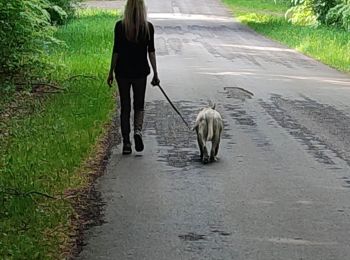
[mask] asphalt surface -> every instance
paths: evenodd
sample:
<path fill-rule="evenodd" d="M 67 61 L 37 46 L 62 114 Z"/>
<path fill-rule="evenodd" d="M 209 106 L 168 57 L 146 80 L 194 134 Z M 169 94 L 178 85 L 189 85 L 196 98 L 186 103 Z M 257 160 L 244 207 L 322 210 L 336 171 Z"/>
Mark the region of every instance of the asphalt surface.
<path fill-rule="evenodd" d="M 217 162 L 206 166 L 200 163 L 195 134 L 187 129 L 156 88 L 149 87 L 147 91 L 147 111 L 144 133 L 145 151 L 140 155 L 121 156 L 121 147 L 115 147 L 106 174 L 99 180 L 97 187 L 105 201 L 104 224 L 87 231 L 86 245 L 79 258 L 84 259 L 241 259 L 248 260 L 313 259 L 317 260 L 350 259 L 350 77 L 305 56 L 258 35 L 231 18 L 231 14 L 217 0 L 148 0 L 150 19 L 155 25 L 159 71 L 162 85 L 189 122 L 193 123 L 199 110 L 208 104 L 208 100 L 215 102 L 226 123 Z"/>

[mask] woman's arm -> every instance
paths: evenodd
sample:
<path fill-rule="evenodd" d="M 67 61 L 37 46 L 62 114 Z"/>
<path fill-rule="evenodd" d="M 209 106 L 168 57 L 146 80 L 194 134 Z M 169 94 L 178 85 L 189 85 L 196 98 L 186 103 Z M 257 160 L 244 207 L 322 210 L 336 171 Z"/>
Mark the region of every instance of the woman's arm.
<path fill-rule="evenodd" d="M 119 22 L 118 22 L 115 27 L 114 32 L 114 42 L 112 55 L 110 69 L 109 74 L 107 79 L 107 83 L 111 88 L 114 78 L 114 73 L 116 66 L 118 57 L 118 53 L 120 48 L 118 40 L 120 37 L 118 34 L 119 30 L 118 29 Z"/>
<path fill-rule="evenodd" d="M 155 52 L 149 52 L 149 58 L 153 72 L 154 74 L 158 74 L 157 69 L 156 59 L 156 55 Z"/>
<path fill-rule="evenodd" d="M 156 60 L 156 56 L 155 52 L 149 52 L 149 58 L 153 72 L 153 78 L 151 83 L 154 87 L 155 86 L 160 84 L 160 81 L 158 77 L 157 65 Z"/>
<path fill-rule="evenodd" d="M 117 53 L 113 53 L 112 56 L 110 69 L 107 81 L 107 83 L 111 88 L 113 83 L 114 78 L 114 74 L 113 74 L 117 63 L 118 55 Z"/>
<path fill-rule="evenodd" d="M 113 73 L 115 69 L 117 63 L 118 55 L 117 53 L 113 53 L 112 56 L 110 69 L 110 73 Z"/>
<path fill-rule="evenodd" d="M 154 73 L 153 78 L 151 82 L 152 85 L 155 86 L 160 84 L 160 79 L 159 81 L 158 75 L 156 59 L 155 47 L 154 34 L 154 27 L 152 23 L 149 23 L 150 34 L 150 38 L 148 48 L 149 59 L 152 67 L 153 73 Z"/>

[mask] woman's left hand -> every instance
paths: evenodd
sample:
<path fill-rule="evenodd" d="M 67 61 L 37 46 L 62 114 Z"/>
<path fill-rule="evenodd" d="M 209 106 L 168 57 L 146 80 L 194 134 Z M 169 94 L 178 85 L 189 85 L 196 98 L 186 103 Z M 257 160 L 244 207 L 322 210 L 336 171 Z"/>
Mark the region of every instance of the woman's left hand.
<path fill-rule="evenodd" d="M 155 73 L 151 82 L 152 85 L 154 86 L 158 86 L 160 83 L 160 79 L 159 81 L 158 75 L 159 74 Z"/>
<path fill-rule="evenodd" d="M 107 79 L 107 84 L 110 86 L 108 87 L 112 87 L 113 81 L 114 79 L 113 72 L 110 72 Z"/>

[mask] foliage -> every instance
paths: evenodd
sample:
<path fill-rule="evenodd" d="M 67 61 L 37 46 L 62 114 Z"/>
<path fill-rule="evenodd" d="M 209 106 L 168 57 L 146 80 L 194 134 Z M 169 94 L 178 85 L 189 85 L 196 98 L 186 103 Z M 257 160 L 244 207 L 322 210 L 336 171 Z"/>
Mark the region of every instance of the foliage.
<path fill-rule="evenodd" d="M 312 7 L 314 12 L 316 16 L 318 21 L 322 24 L 324 24 L 326 19 L 326 16 L 330 9 L 337 5 L 338 0 L 313 0 L 312 3 Z"/>
<path fill-rule="evenodd" d="M 88 177 L 80 173 L 81 167 L 93 151 L 96 143 L 103 133 L 105 125 L 110 122 L 115 108 L 114 89 L 110 89 L 105 82 L 105 77 L 108 72 L 113 38 L 113 30 L 116 19 L 116 13 L 95 13 L 84 11 L 79 19 L 73 20 L 66 26 L 59 28 L 54 36 L 60 40 L 65 41 L 67 46 L 57 46 L 51 54 L 51 61 L 66 64 L 61 69 L 55 72 L 54 77 L 66 91 L 60 94 L 48 97 L 44 100 L 33 99 L 26 115 L 21 114 L 12 116 L 6 120 L 5 125 L 0 119 L 0 259 L 65 259 L 60 255 L 60 251 L 67 242 L 71 231 L 70 221 L 72 214 L 72 208 L 70 203 L 63 198 L 67 190 L 78 187 L 85 184 Z M 56 201 L 42 196 L 30 195 L 31 190 L 59 197 Z M 70 75 L 93 75 L 97 79 L 79 78 L 66 80 Z M 22 109 L 22 105 L 17 99 L 16 104 Z M 28 104 L 26 99 L 21 103 Z"/>
<path fill-rule="evenodd" d="M 0 44 L 0 88 L 6 82 L 10 82 L 15 80 L 24 81 L 35 76 L 43 73 L 49 65 L 48 58 L 48 52 L 52 45 L 58 42 L 53 36 L 54 30 L 50 23 L 50 15 L 45 9 L 47 3 L 43 0 L 14 0 L 10 1 L 4 0 L 0 0 L 0 35 L 1 39 Z"/>
<path fill-rule="evenodd" d="M 66 19 L 70 19 L 74 17 L 75 13 L 75 8 L 78 4 L 78 3 L 82 1 L 83 0 L 48 0 L 48 1 L 50 4 L 50 6 L 56 6 L 62 9 L 66 14 Z M 53 21 L 59 23 L 57 24 L 61 24 L 65 22 L 65 20 L 61 21 L 60 20 L 53 19 Z M 56 17 L 57 13 L 55 16 Z"/>
<path fill-rule="evenodd" d="M 341 3 L 330 9 L 326 16 L 325 21 L 326 24 L 332 26 L 343 28 L 348 31 L 350 31 L 350 4 L 347 4 Z"/>
<path fill-rule="evenodd" d="M 7 92 L 13 90 L 14 84 L 22 83 L 26 83 L 34 79 L 47 77 L 52 71 L 57 64 L 49 62 L 49 53 L 51 48 L 60 42 L 56 40 L 53 36 L 55 29 L 52 25 L 58 24 L 59 25 L 66 23 L 68 19 L 73 17 L 74 13 L 75 7 L 80 0 L 0 0 L 0 35 L 1 39 L 0 44 L 0 93 Z"/>
<path fill-rule="evenodd" d="M 286 16 L 289 21 L 295 24 L 302 25 L 316 25 L 318 26 L 323 24 L 345 29 L 345 30 L 349 30 L 350 26 L 350 0 L 290 0 L 293 6 L 287 11 Z"/>
<path fill-rule="evenodd" d="M 56 5 L 49 5 L 46 9 L 50 15 L 50 20 L 52 24 L 55 24 L 62 25 L 67 22 L 68 16 L 67 12 L 65 11 L 60 7 Z"/>
<path fill-rule="evenodd" d="M 313 1 L 315 0 L 292 0 L 292 2 L 293 6 L 289 9 L 288 10 L 285 15 L 286 19 L 290 22 L 297 25 L 309 25 L 313 26 L 317 25 L 317 18 L 315 14 L 314 15 L 313 5 Z"/>

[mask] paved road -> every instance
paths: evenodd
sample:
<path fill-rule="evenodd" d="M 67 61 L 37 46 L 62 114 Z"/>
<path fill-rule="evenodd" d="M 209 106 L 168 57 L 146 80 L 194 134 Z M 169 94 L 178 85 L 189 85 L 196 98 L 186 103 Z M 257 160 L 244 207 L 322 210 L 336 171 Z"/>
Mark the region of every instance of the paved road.
<path fill-rule="evenodd" d="M 156 28 L 156 42 L 160 74 L 163 86 L 189 122 L 193 122 L 199 110 L 210 100 L 216 102 L 225 122 L 225 130 L 219 155 L 219 162 L 204 166 L 200 163 L 194 134 L 186 129 L 156 88 L 149 87 L 147 94 L 147 115 L 145 129 L 146 150 L 143 155 L 120 156 L 121 147 L 115 147 L 107 172 L 96 184 L 105 201 L 105 224 L 91 229 L 88 233 L 87 245 L 81 254 L 81 259 L 250 259 L 254 260 L 309 259 L 321 260 L 350 259 L 350 77 L 260 36 L 230 18 L 229 12 L 216 0 L 148 0 L 150 17 Z"/>
<path fill-rule="evenodd" d="M 79 4 L 83 7 L 86 8 L 90 8 L 107 9 L 123 9 L 125 5 L 126 1 L 127 0 L 106 0 L 108 1 L 101 0 L 98 0 L 94 1 L 85 1 Z"/>

